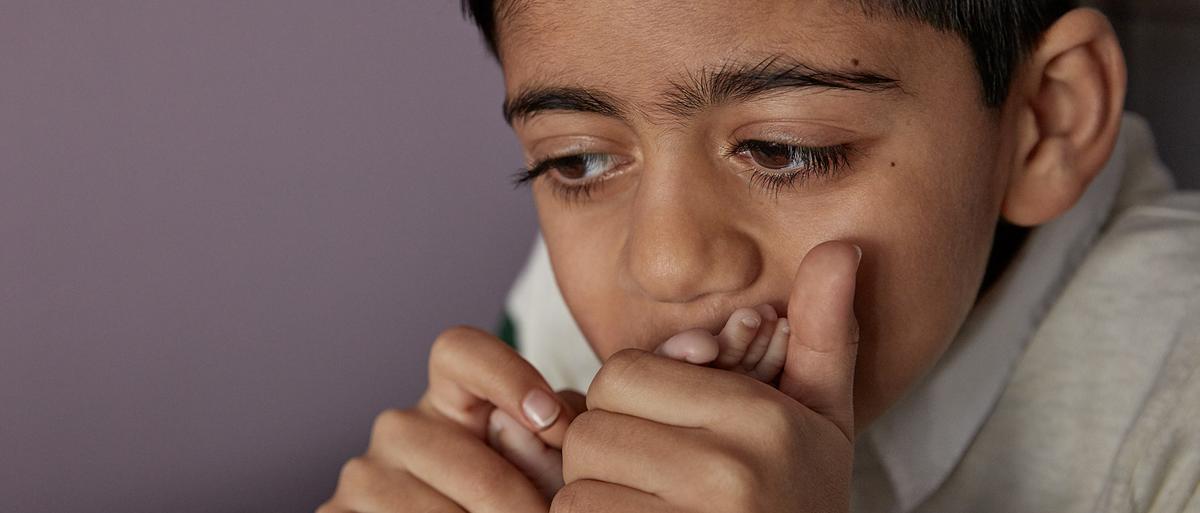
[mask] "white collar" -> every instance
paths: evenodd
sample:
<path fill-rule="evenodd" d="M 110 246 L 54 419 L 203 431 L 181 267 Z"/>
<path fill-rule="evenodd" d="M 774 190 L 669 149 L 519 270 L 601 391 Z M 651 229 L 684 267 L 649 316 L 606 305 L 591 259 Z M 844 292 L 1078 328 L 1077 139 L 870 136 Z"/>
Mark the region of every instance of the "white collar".
<path fill-rule="evenodd" d="M 1128 117 L 1122 122 L 1122 134 L 1112 157 L 1077 204 L 1063 216 L 1032 230 L 1010 265 L 973 308 L 952 345 L 924 378 L 859 436 L 859 444 L 870 443 L 893 489 L 894 513 L 910 512 L 931 495 L 951 473 L 997 402 L 1019 357 L 1046 313 L 1112 213 L 1127 165 L 1126 150 L 1129 138 L 1146 129 L 1142 121 Z"/>

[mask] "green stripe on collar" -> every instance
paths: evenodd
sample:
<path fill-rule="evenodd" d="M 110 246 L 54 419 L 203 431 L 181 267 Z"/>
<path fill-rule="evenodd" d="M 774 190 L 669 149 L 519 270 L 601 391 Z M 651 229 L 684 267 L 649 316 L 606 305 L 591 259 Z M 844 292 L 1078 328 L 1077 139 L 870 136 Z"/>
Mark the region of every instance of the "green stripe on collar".
<path fill-rule="evenodd" d="M 494 331 L 494 334 L 512 348 L 518 349 L 516 328 L 508 312 L 504 310 Z"/>

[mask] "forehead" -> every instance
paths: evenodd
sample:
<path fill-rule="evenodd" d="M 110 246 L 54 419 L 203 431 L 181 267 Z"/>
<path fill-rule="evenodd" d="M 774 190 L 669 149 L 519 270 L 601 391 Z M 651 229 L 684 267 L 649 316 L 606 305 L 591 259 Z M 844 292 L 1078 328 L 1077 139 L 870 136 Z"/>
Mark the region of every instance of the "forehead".
<path fill-rule="evenodd" d="M 903 55 L 911 44 L 902 32 L 918 29 L 915 24 L 866 13 L 862 2 L 843 0 L 695 0 L 684 2 L 669 0 L 604 0 L 580 1 L 513 0 L 501 4 L 498 10 L 499 47 L 506 75 L 515 82 L 533 77 L 596 81 L 611 77 L 648 79 L 676 71 L 705 69 L 727 61 L 772 55 L 787 55 L 811 64 L 839 67 L 856 61 L 883 72 L 897 68 L 897 56 Z"/>

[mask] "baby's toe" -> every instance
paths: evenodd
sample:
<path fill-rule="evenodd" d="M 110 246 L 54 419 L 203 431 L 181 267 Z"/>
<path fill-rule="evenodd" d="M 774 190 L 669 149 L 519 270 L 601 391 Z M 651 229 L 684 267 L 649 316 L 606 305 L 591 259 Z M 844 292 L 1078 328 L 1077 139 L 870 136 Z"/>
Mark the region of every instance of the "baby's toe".
<path fill-rule="evenodd" d="M 672 359 L 700 365 L 705 365 L 711 363 L 718 357 L 720 349 L 719 343 L 712 334 L 703 329 L 692 329 L 674 335 L 658 347 L 655 352 Z"/>
<path fill-rule="evenodd" d="M 778 318 L 773 309 L 770 305 L 759 305 L 756 309 L 764 320 L 754 339 L 752 340 L 741 360 L 740 365 L 743 370 L 748 372 L 754 369 L 766 353 L 771 339 L 775 332 Z"/>
<path fill-rule="evenodd" d="M 769 342 L 765 353 L 748 375 L 766 383 L 772 383 L 784 367 L 790 335 L 790 327 L 786 318 L 777 320 L 773 335 Z"/>
<path fill-rule="evenodd" d="M 730 316 L 725 326 L 717 336 L 720 348 L 720 352 L 714 364 L 717 368 L 730 369 L 741 363 L 746 352 L 754 338 L 758 333 L 763 321 L 760 313 L 753 308 L 740 308 Z"/>

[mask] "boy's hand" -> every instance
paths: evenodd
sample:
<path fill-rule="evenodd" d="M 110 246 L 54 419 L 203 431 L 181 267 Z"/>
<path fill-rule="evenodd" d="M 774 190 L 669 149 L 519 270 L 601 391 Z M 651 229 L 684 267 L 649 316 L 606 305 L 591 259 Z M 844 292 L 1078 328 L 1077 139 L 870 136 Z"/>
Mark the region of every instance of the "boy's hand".
<path fill-rule="evenodd" d="M 787 348 L 788 330 L 786 319 L 779 319 L 772 306 L 764 304 L 753 308 L 740 308 L 731 315 L 719 333 L 714 335 L 702 329 L 687 330 L 669 338 L 656 349 L 655 353 L 673 359 L 699 365 L 710 364 L 715 367 L 742 373 L 766 383 L 773 383 L 783 366 Z M 501 409 L 495 409 L 489 418 L 488 443 L 533 481 L 542 494 L 550 499 L 564 486 L 560 448 L 548 446 L 533 433 L 520 425 Z M 568 404 L 576 405 L 575 411 L 582 412 L 586 410 L 584 395 L 571 391 L 559 393 Z"/>
<path fill-rule="evenodd" d="M 454 511 L 523 513 L 548 510 L 548 501 L 529 479 L 486 443 L 488 419 L 494 410 L 500 410 L 549 447 L 560 447 L 567 427 L 576 411 L 566 400 L 553 393 L 541 375 L 519 355 L 497 338 L 476 329 L 459 327 L 444 331 L 433 344 L 430 358 L 429 387 L 417 406 L 409 410 L 388 410 L 376 418 L 367 452 L 344 465 L 334 497 L 317 511 L 321 513 L 360 512 Z"/>
<path fill-rule="evenodd" d="M 625 350 L 610 357 L 594 380 L 587 396 L 588 411 L 580 414 L 569 427 L 563 449 L 563 468 L 566 485 L 553 499 L 552 511 L 563 513 L 599 511 L 723 511 L 768 512 L 787 511 L 848 512 L 854 436 L 853 383 L 859 331 L 852 307 L 860 250 L 847 243 L 829 241 L 808 252 L 798 271 L 787 309 L 791 331 L 779 390 L 743 375 L 684 363 L 639 350 Z"/>

